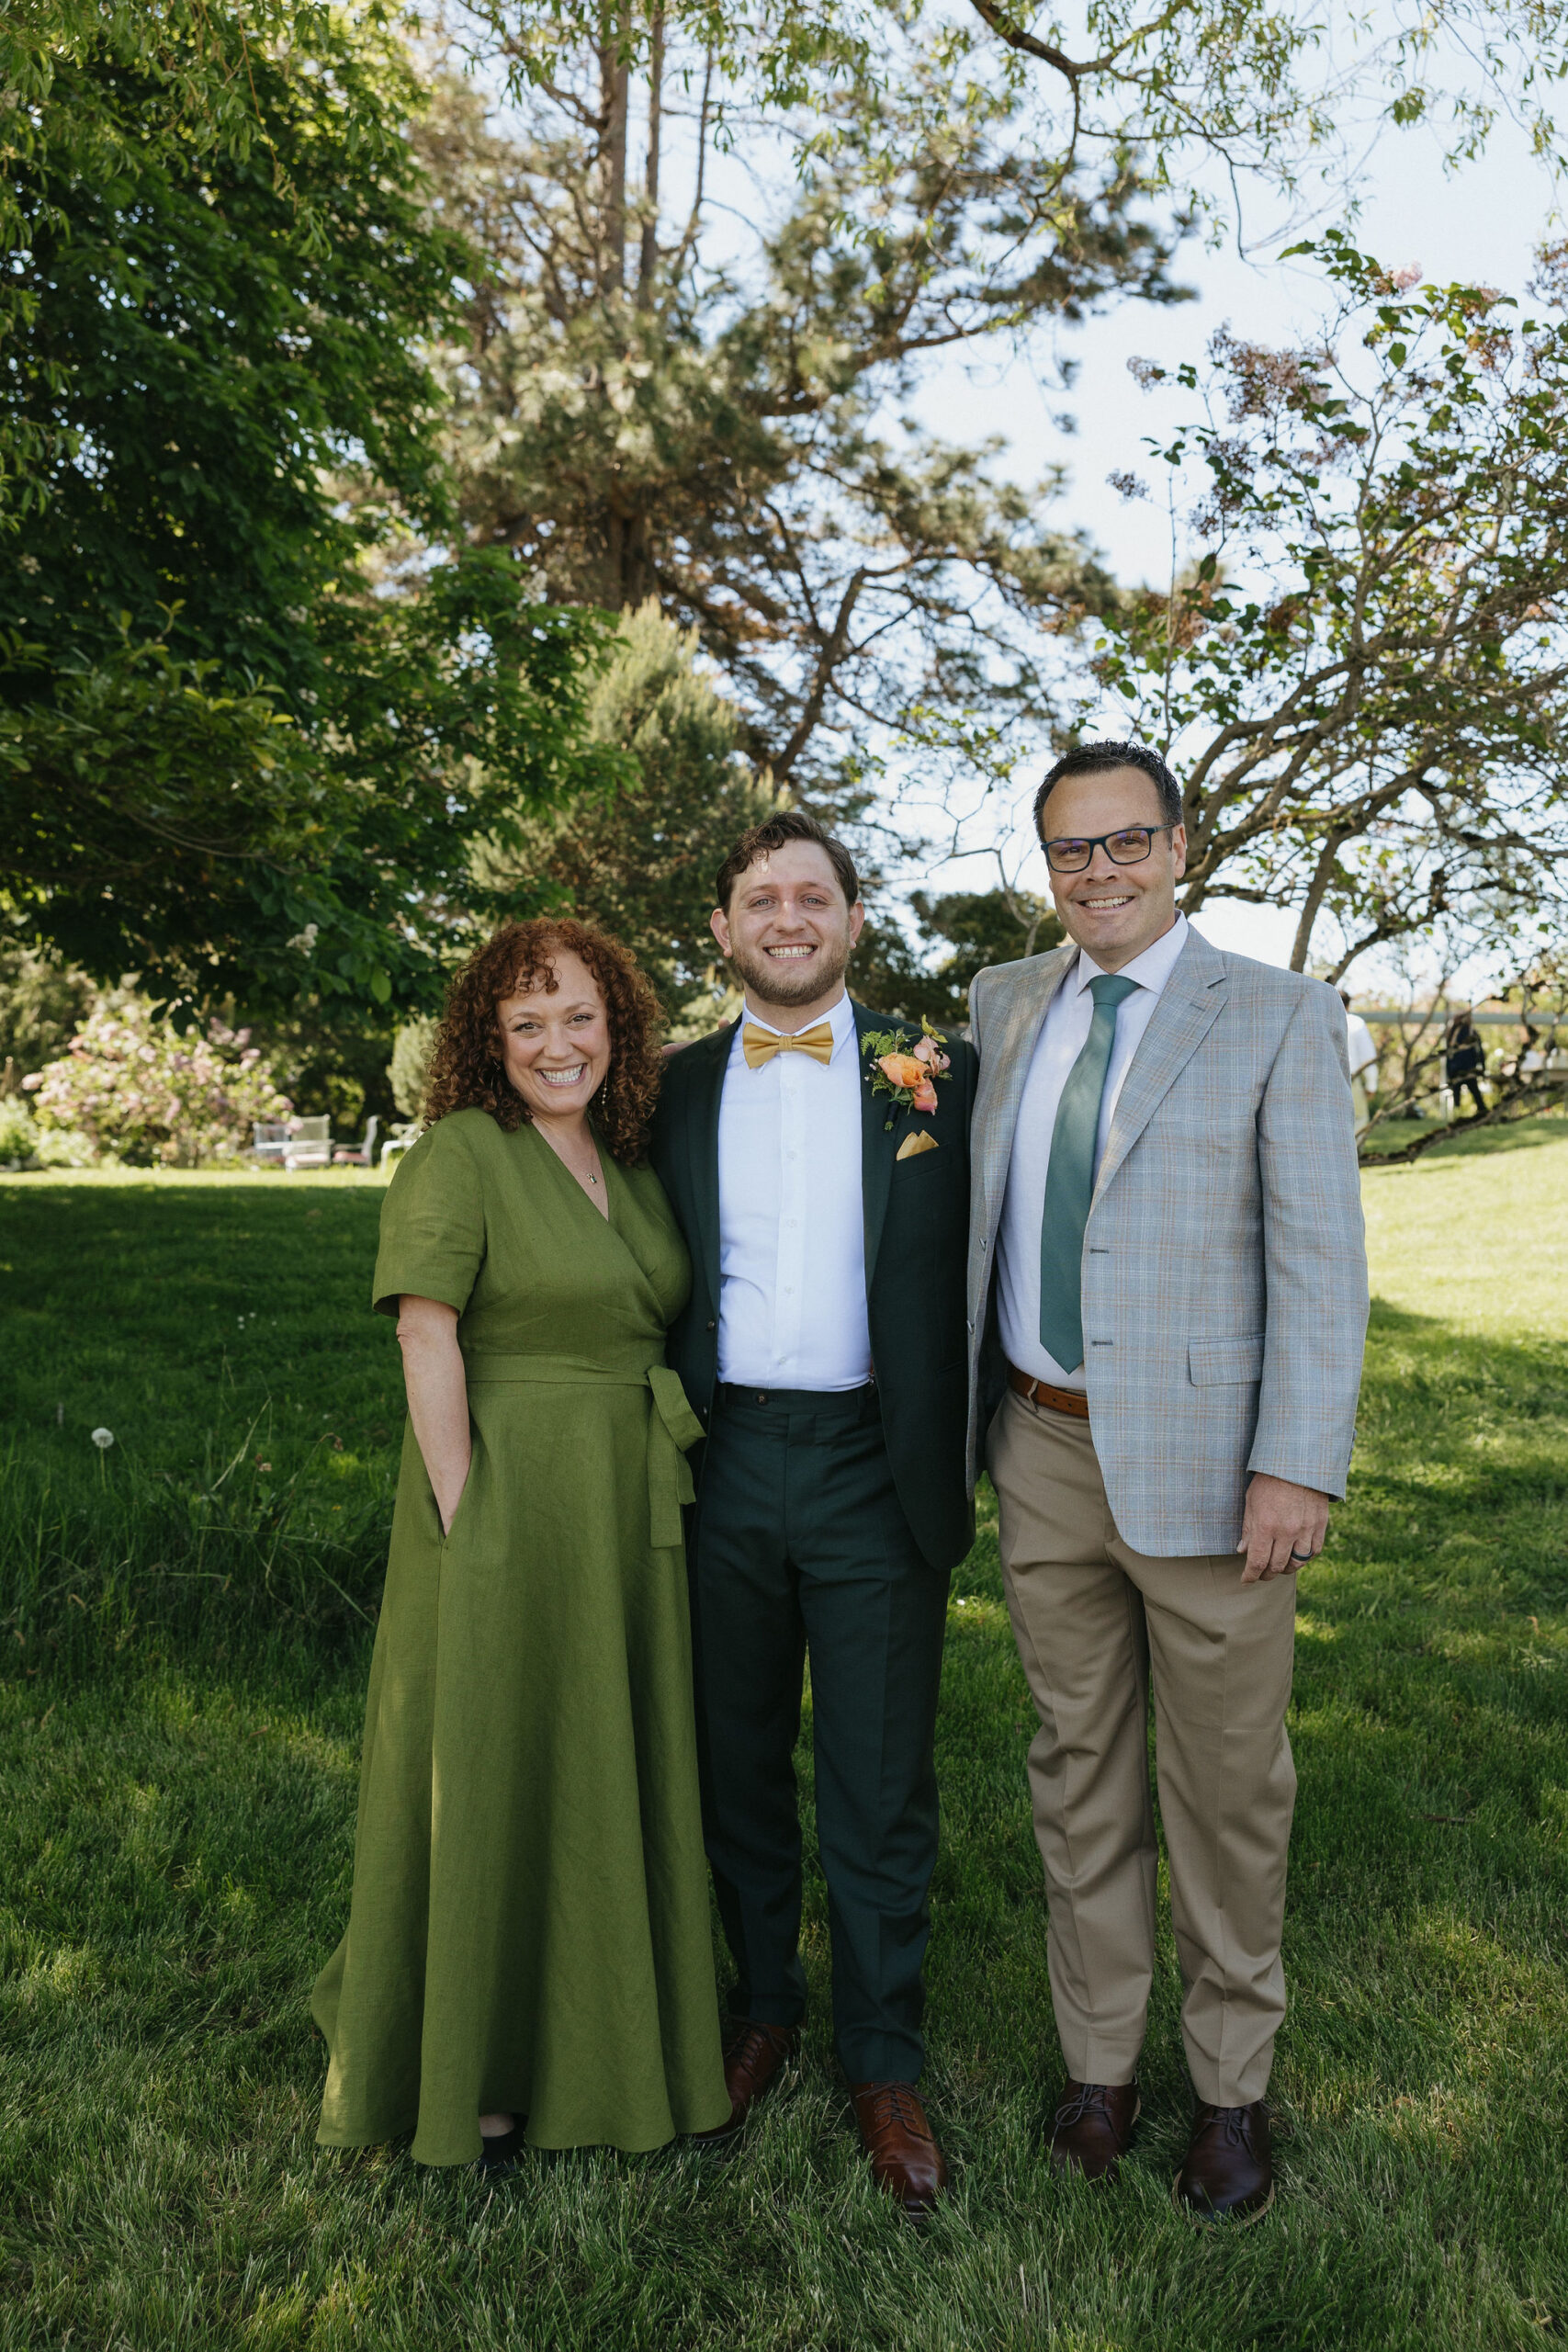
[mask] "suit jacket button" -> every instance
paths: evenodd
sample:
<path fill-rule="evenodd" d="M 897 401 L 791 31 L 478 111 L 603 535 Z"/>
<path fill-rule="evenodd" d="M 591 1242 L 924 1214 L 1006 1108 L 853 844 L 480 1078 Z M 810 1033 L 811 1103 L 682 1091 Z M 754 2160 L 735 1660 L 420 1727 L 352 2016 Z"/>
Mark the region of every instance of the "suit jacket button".
<path fill-rule="evenodd" d="M 707 1330 L 712 1331 L 716 1329 L 716 1321 L 709 1319 L 705 1327 Z"/>

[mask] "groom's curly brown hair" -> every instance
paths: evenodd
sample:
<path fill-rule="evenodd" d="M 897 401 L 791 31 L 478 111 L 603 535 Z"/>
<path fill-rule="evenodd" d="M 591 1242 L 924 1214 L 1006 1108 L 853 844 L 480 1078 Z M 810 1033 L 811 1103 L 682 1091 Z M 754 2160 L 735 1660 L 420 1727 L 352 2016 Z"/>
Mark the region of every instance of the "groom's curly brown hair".
<path fill-rule="evenodd" d="M 609 1069 L 591 1106 L 594 1125 L 616 1162 L 635 1166 L 644 1156 L 661 1070 L 659 1038 L 662 1017 L 656 993 L 629 950 L 617 940 L 573 919 L 545 917 L 506 924 L 457 972 L 451 983 L 429 1065 L 424 1115 L 429 1123 L 468 1107 L 483 1109 L 508 1133 L 532 1115 L 506 1076 L 501 1048 L 497 1008 L 506 998 L 536 990 L 557 991 L 556 961 L 562 953 L 576 954 L 598 982 L 606 1001 L 611 1057 Z"/>

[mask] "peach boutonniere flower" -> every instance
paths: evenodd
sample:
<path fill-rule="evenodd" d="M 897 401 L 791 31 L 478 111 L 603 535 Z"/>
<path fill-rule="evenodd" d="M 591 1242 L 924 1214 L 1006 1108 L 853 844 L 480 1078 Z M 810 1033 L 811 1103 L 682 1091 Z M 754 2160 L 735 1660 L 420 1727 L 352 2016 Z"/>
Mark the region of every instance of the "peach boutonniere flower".
<path fill-rule="evenodd" d="M 922 1035 L 911 1047 L 906 1030 L 865 1034 L 862 1049 L 871 1063 L 866 1078 L 875 1095 L 889 1097 L 897 1108 L 930 1115 L 937 1110 L 936 1080 L 951 1076 L 951 1057 L 945 1050 L 942 1034 L 922 1015 Z M 884 1125 L 889 1130 L 893 1124 L 891 1115 Z"/>

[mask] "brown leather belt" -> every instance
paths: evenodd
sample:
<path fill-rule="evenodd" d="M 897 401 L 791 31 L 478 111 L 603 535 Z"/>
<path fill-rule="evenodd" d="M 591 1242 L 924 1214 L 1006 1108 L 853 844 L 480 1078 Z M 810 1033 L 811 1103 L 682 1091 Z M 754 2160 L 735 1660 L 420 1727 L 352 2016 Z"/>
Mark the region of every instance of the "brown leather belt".
<path fill-rule="evenodd" d="M 1087 1396 L 1081 1392 L 1062 1389 L 1034 1379 L 1010 1364 L 1008 1368 L 1009 1384 L 1012 1390 L 1032 1405 L 1043 1406 L 1075 1418 L 1086 1420 L 1090 1417 Z"/>

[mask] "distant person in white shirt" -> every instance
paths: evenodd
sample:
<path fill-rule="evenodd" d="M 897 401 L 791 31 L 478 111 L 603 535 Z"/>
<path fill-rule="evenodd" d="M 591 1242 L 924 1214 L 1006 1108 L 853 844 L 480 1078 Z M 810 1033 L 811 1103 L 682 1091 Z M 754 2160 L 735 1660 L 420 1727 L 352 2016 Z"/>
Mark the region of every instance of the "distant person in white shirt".
<path fill-rule="evenodd" d="M 655 1125 L 652 1155 L 694 1260 L 691 1302 L 670 1330 L 669 1356 L 708 1436 L 692 1456 L 697 1493 L 689 1541 L 705 1839 L 736 1976 L 724 2051 L 734 2131 L 791 2059 L 807 2001 L 801 1954 L 802 1848 L 793 1758 L 809 1654 L 818 1843 L 829 1898 L 834 2038 L 874 2179 L 912 2214 L 923 2213 L 944 2189 L 946 2168 L 916 2089 L 922 2064 L 923 1962 L 938 1828 L 934 1728 L 949 1579 L 974 1537 L 965 1445 L 968 1130 L 978 1066 L 967 1043 L 923 1039 L 851 1001 L 844 977 L 864 916 L 852 860 L 807 814 L 789 810 L 743 836 L 719 871 L 712 928 L 744 993 L 745 1015 L 668 1061 Z M 893 1099 L 872 1085 L 891 1027 L 912 1080 Z"/>
<path fill-rule="evenodd" d="M 1369 1125 L 1372 1115 L 1371 1096 L 1377 1091 L 1379 1078 L 1377 1049 L 1367 1022 L 1353 1011 L 1351 996 L 1342 989 L 1339 995 L 1346 1010 L 1348 1046 L 1357 1136 L 1360 1136 Z"/>

